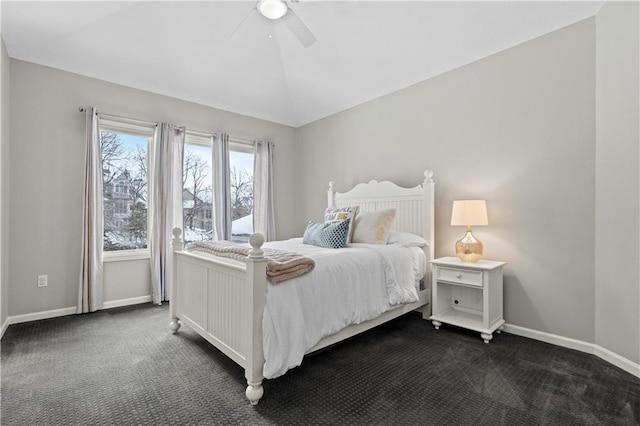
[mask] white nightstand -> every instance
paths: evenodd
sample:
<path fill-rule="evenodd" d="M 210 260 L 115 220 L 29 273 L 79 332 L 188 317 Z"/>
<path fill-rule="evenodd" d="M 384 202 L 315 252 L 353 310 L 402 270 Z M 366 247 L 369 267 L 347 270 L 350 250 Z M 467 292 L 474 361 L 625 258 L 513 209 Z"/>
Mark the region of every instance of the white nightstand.
<path fill-rule="evenodd" d="M 462 262 L 458 257 L 444 257 L 430 261 L 433 265 L 432 308 L 431 320 L 437 330 L 443 322 L 479 332 L 485 343 L 489 343 L 493 336 L 493 332 L 499 332 L 504 328 L 503 309 L 503 277 L 502 268 L 505 262 L 481 260 L 476 263 Z"/>

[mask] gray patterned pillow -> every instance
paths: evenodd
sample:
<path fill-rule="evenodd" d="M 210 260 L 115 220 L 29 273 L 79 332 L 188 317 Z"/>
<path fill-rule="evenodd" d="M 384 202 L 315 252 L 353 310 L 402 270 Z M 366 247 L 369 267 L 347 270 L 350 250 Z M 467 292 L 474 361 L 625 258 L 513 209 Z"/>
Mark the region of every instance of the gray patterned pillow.
<path fill-rule="evenodd" d="M 306 244 L 329 248 L 341 248 L 346 247 L 347 243 L 350 219 L 333 222 L 317 223 L 310 221 L 303 235 L 303 243 Z"/>
<path fill-rule="evenodd" d="M 325 210 L 324 219 L 325 223 L 338 221 L 349 220 L 349 230 L 347 239 L 347 243 L 351 243 L 353 235 L 354 229 L 354 221 L 359 210 L 359 206 L 347 206 L 349 207 L 335 208 L 328 208 Z"/>

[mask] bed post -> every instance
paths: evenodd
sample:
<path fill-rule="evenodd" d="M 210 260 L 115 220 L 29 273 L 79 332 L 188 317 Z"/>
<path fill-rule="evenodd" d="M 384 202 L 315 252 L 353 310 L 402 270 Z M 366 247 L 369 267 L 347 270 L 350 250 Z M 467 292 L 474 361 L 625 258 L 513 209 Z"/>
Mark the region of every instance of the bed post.
<path fill-rule="evenodd" d="M 177 257 L 176 253 L 183 249 L 183 242 L 181 238 L 182 230 L 176 227 L 172 231 L 173 237 L 172 241 L 173 255 L 171 272 L 169 302 L 171 322 L 169 326 L 173 334 L 177 333 L 181 325 L 179 320 L 177 317 L 177 290 L 175 287 L 177 283 L 178 272 L 177 261 Z"/>
<path fill-rule="evenodd" d="M 433 260 L 435 256 L 435 183 L 433 179 L 433 170 L 425 170 L 424 175 L 425 178 L 423 183 L 424 197 L 423 214 L 424 218 L 423 227 L 423 233 L 429 243 L 427 256 L 429 260 Z M 431 270 L 431 263 L 428 263 L 425 275 L 425 286 L 431 290 L 432 275 Z M 422 318 L 428 320 L 431 314 L 431 305 L 430 303 L 422 308 Z"/>
<path fill-rule="evenodd" d="M 248 385 L 245 393 L 252 405 L 257 405 L 264 392 L 262 385 L 264 362 L 262 321 L 266 298 L 266 260 L 261 246 L 264 242 L 264 236 L 259 233 L 253 233 L 250 238 L 249 242 L 252 248 L 246 261 L 247 269 L 247 281 L 249 293 L 247 299 L 249 304 L 248 311 L 254 313 L 250 319 L 248 334 L 248 348 L 246 356 L 245 376 Z"/>
<path fill-rule="evenodd" d="M 334 182 L 330 180 L 329 185 L 329 189 L 327 195 L 328 195 L 327 206 L 329 208 L 335 208 L 335 199 Z"/>
<path fill-rule="evenodd" d="M 434 239 L 435 227 L 435 196 L 434 198 L 435 183 L 433 180 L 433 171 L 427 169 L 424 173 L 425 178 L 423 183 L 424 195 L 424 205 L 423 209 L 424 213 L 424 224 L 423 222 L 424 235 L 428 236 L 427 240 L 429 243 L 429 260 L 433 260 L 435 255 L 434 247 L 435 237 Z"/>

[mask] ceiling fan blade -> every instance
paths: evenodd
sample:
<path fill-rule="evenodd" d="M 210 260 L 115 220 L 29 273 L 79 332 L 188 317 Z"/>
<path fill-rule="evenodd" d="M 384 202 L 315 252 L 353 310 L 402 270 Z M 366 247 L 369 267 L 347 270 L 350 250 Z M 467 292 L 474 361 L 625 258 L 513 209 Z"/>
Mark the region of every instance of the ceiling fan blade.
<path fill-rule="evenodd" d="M 253 13 L 257 12 L 257 8 L 255 7 L 253 7 L 246 15 L 242 20 L 235 28 L 230 35 L 230 38 L 233 38 L 236 33 L 244 23 Z"/>
<path fill-rule="evenodd" d="M 281 19 L 289 28 L 294 35 L 300 42 L 304 47 L 308 47 L 314 44 L 317 40 L 315 36 L 311 32 L 308 28 L 299 17 L 295 14 L 291 8 L 288 8 L 288 11 Z"/>

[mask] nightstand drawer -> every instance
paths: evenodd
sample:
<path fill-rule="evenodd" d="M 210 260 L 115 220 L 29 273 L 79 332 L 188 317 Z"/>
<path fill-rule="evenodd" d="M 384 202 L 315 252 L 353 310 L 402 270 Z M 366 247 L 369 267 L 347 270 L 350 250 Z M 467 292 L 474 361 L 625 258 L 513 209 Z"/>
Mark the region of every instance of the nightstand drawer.
<path fill-rule="evenodd" d="M 439 280 L 467 285 L 482 287 L 483 285 L 483 271 L 461 269 L 457 269 L 442 267 L 438 267 L 438 274 L 437 279 Z"/>

